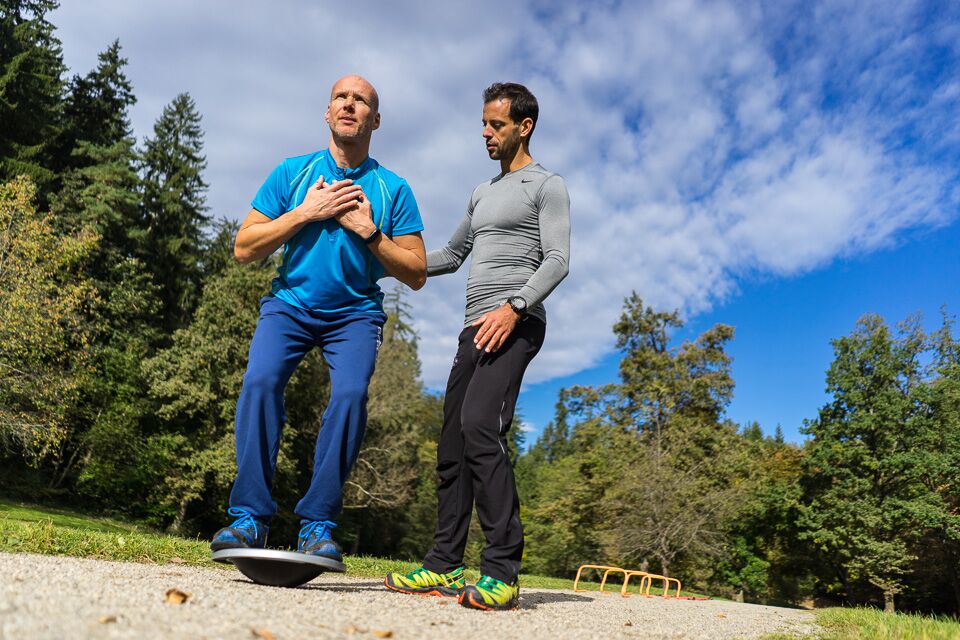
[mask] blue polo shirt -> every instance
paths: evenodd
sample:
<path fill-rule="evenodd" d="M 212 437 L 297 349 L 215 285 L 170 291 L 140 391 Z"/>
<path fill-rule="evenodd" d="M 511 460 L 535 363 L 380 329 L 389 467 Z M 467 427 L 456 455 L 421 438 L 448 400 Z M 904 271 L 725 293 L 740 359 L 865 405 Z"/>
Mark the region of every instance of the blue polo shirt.
<path fill-rule="evenodd" d="M 272 284 L 272 294 L 292 305 L 312 312 L 336 314 L 347 312 L 382 312 L 383 295 L 377 282 L 386 271 L 360 237 L 344 228 L 334 219 L 308 223 L 286 242 L 282 263 Z M 348 178 L 361 186 L 371 204 L 374 224 L 388 237 L 411 234 L 424 229 L 414 195 L 407 182 L 368 156 L 359 167 L 348 169 L 338 167 L 327 149 L 312 154 L 286 159 L 276 167 L 258 191 L 251 205 L 255 209 L 274 220 L 302 203 L 308 190 L 322 175 L 327 183 Z"/>

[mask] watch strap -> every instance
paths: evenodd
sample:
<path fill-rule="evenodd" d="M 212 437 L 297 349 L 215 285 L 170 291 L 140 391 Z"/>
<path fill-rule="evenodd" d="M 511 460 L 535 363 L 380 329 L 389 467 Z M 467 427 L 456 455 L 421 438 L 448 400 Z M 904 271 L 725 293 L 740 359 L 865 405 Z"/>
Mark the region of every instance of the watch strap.
<path fill-rule="evenodd" d="M 380 228 L 376 228 L 374 232 L 372 232 L 367 238 L 363 239 L 366 244 L 370 244 L 376 240 L 382 233 Z"/>

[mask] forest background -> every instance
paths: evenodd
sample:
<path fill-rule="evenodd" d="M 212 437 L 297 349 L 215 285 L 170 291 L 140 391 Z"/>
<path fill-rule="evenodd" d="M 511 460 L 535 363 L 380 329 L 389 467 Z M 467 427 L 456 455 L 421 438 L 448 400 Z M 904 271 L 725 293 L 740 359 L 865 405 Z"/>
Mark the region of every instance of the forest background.
<path fill-rule="evenodd" d="M 276 269 L 274 259 L 243 267 L 231 257 L 236 223 L 206 214 L 202 117 L 188 94 L 175 95 L 156 120 L 152 134 L 138 143 L 127 114 L 135 100 L 119 42 L 107 46 L 94 70 L 68 77 L 55 27 L 46 17 L 56 4 L 49 0 L 1 0 L 0 13 L 0 482 L 4 495 L 114 514 L 184 535 L 207 536 L 221 525 L 234 470 L 233 415 L 258 306 Z M 953 319 L 945 310 L 939 330 L 926 333 L 917 317 L 892 325 L 876 315 L 865 315 L 848 334 L 833 341 L 834 359 L 825 376 L 831 400 L 806 422 L 803 446 L 764 436 L 758 424 L 735 424 L 724 417 L 735 387 L 726 350 L 735 328 L 720 324 L 679 345 L 672 338 L 684 326 L 679 312 L 650 308 L 635 294 L 628 297 L 613 330 L 621 356 L 619 379 L 604 385 L 566 388 L 558 396 L 555 418 L 535 443 L 525 443 L 519 428 L 510 433 L 527 537 L 525 571 L 567 577 L 588 561 L 635 566 L 678 576 L 690 587 L 756 602 L 802 604 L 825 601 L 960 614 L 960 350 Z M 347 488 L 347 507 L 337 534 L 349 552 L 418 559 L 430 543 L 435 512 L 434 462 L 443 398 L 426 392 L 420 379 L 417 340 L 399 289 L 387 295 L 390 318 L 370 396 L 370 423 L 363 452 Z M 287 387 L 287 421 L 274 493 L 282 509 L 272 529 L 275 544 L 293 537 L 297 525 L 288 511 L 309 481 L 313 446 L 328 393 L 327 369 L 319 353 L 310 354 Z M 476 565 L 483 538 L 474 527 L 466 561 Z"/>

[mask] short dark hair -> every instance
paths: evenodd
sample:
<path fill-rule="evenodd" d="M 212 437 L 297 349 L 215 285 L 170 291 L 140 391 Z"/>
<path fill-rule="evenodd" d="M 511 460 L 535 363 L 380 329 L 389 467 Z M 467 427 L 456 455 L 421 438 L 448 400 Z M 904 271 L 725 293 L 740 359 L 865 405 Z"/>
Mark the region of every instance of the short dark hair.
<path fill-rule="evenodd" d="M 509 116 L 513 121 L 518 123 L 527 118 L 531 118 L 533 125 L 528 140 L 532 135 L 537 122 L 539 111 L 537 99 L 525 86 L 517 83 L 504 83 L 496 82 L 483 91 L 483 99 L 485 104 L 500 99 L 506 99 L 510 100 Z"/>

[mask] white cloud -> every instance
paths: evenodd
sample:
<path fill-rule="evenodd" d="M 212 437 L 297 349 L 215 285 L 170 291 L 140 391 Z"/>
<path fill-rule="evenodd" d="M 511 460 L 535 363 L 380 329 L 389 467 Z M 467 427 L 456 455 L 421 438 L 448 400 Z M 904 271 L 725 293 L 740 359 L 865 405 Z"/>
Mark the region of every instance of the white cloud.
<path fill-rule="evenodd" d="M 918 6 L 901 2 L 867 9 L 856 3 L 746 4 L 684 0 L 642 3 L 558 3 L 532 9 L 511 2 L 384 4 L 359 16 L 304 1 L 271 6 L 251 2 L 141 3 L 100 0 L 66 4 L 54 14 L 69 65 L 83 73 L 95 63 L 95 53 L 119 36 L 140 103 L 132 113 L 137 134 L 144 136 L 163 106 L 179 91 L 190 91 L 204 115 L 212 213 L 240 217 L 265 174 L 277 161 L 326 144 L 321 117 L 329 84 L 346 71 L 366 74 L 380 90 L 384 122 L 374 141 L 373 155 L 411 181 L 425 217 L 428 248 L 441 247 L 459 221 L 472 187 L 498 170 L 486 157 L 480 140 L 480 91 L 493 80 L 512 79 L 529 84 L 543 108 L 532 148 L 539 161 L 566 177 L 574 206 L 571 276 L 548 301 L 548 343 L 529 370 L 528 383 L 588 368 L 612 349 L 611 327 L 624 297 L 635 289 L 650 303 L 696 313 L 736 291 L 737 278 L 757 274 L 791 275 L 896 242 L 905 229 L 948 223 L 957 211 L 956 164 L 943 159 L 946 141 L 960 139 L 955 115 L 960 95 L 955 82 L 929 87 L 912 75 L 930 41 L 956 47 L 954 22 L 922 29 Z M 427 385 L 442 388 L 461 325 L 466 270 L 431 281 L 422 292 L 411 295 Z M 904 146 L 900 138 L 906 127 L 918 143 Z"/>

